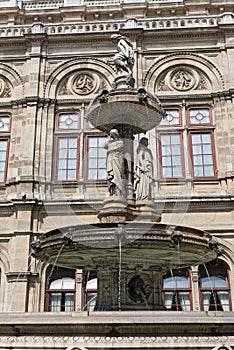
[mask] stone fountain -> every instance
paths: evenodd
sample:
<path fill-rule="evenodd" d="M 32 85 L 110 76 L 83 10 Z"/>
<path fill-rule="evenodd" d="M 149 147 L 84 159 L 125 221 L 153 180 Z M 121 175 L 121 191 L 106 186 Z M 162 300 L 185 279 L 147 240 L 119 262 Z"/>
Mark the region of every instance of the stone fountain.
<path fill-rule="evenodd" d="M 93 126 L 109 134 L 109 139 L 103 146 L 107 151 L 107 173 L 109 197 L 105 198 L 101 209 L 98 213 L 99 222 L 92 225 L 77 225 L 61 228 L 48 232 L 42 236 L 40 241 L 32 243 L 33 254 L 36 258 L 51 264 L 74 269 L 93 270 L 97 271 L 98 286 L 96 310 L 164 310 L 161 297 L 162 275 L 170 268 L 180 268 L 203 263 L 213 260 L 217 257 L 219 248 L 216 239 L 203 231 L 186 227 L 173 227 L 161 223 L 160 209 L 153 199 L 153 174 L 152 167 L 153 163 L 152 154 L 148 147 L 148 140 L 144 136 L 140 141 L 136 151 L 134 151 L 134 135 L 148 131 L 158 125 L 163 115 L 163 111 L 159 99 L 143 88 L 134 88 L 134 80 L 132 72 L 134 61 L 132 45 L 128 39 L 120 35 L 113 35 L 112 40 L 117 46 L 117 54 L 108 62 L 116 67 L 116 76 L 113 89 L 109 91 L 105 90 L 91 102 L 86 116 Z"/>

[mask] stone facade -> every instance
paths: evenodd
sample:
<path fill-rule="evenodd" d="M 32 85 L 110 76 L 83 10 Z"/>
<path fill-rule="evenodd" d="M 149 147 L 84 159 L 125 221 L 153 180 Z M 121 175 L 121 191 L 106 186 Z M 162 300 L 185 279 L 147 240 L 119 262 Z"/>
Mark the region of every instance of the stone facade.
<path fill-rule="evenodd" d="M 234 6 L 231 1 L 160 0 L 156 1 L 102 0 L 91 1 L 59 0 L 10 0 L 0 2 L 0 142 L 7 146 L 2 171 L 3 179 L 0 185 L 0 261 L 1 275 L 0 298 L 0 349 L 64 349 L 68 350 L 87 349 L 187 349 L 232 350 L 233 346 L 234 314 L 230 311 L 202 311 L 200 300 L 198 266 L 192 266 L 191 271 L 193 311 L 133 313 L 83 312 L 84 304 L 82 296 L 82 271 L 76 270 L 76 310 L 72 313 L 55 313 L 45 312 L 46 271 L 48 266 L 31 257 L 31 242 L 40 239 L 41 234 L 70 225 L 98 223 L 97 213 L 108 193 L 106 179 L 89 179 L 87 137 L 101 135 L 99 131 L 91 128 L 85 118 L 91 100 L 104 89 L 111 89 L 115 75 L 114 68 L 106 63 L 116 50 L 110 40 L 111 35 L 119 32 L 129 38 L 133 44 L 135 57 L 134 75 L 137 87 L 142 87 L 159 97 L 165 110 L 179 110 L 180 120 L 175 131 L 181 135 L 183 150 L 183 167 L 182 176 L 168 178 L 163 176 L 160 160 L 161 135 L 173 133 L 172 125 L 163 125 L 149 132 L 148 136 L 155 161 L 155 175 L 154 198 L 161 213 L 162 223 L 172 227 L 183 225 L 206 231 L 216 236 L 223 250 L 223 255 L 219 258 L 227 264 L 229 273 L 231 311 L 234 307 L 233 251 L 234 227 L 234 107 Z M 75 179 L 67 181 L 59 179 L 57 155 L 58 139 L 69 135 L 78 139 L 79 162 Z M 191 154 L 191 136 L 201 131 L 212 136 L 213 176 L 194 176 L 194 160 Z M 211 110 L 211 120 L 195 125 L 185 121 L 190 108 L 204 108 Z M 58 116 L 68 113 L 79 115 L 79 130 L 75 133 L 58 127 Z"/>

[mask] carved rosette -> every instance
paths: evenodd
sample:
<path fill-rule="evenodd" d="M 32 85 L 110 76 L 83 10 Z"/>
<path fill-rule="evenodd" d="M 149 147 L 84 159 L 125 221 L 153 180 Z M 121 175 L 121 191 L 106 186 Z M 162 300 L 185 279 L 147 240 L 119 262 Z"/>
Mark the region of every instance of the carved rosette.
<path fill-rule="evenodd" d="M 194 69 L 190 67 L 181 67 L 172 69 L 162 74 L 158 81 L 156 91 L 172 91 L 183 92 L 195 90 L 208 90 L 210 87 L 208 80 L 203 73 Z"/>

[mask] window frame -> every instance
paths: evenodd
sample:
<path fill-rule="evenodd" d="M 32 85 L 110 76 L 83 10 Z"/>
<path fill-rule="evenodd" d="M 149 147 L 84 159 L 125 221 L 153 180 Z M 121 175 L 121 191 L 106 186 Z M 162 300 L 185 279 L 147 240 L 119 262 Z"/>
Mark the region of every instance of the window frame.
<path fill-rule="evenodd" d="M 77 132 L 81 130 L 81 116 L 80 112 L 76 111 L 60 111 L 60 112 L 56 114 L 55 130 L 58 132 L 64 133 L 66 132 L 73 131 L 71 132 L 77 131 Z M 78 116 L 78 127 L 76 128 L 60 128 L 59 125 L 59 118 L 61 114 L 77 114 Z"/>
<path fill-rule="evenodd" d="M 80 159 L 80 135 L 76 135 L 72 134 L 68 133 L 70 134 L 63 134 L 55 135 L 55 152 L 54 171 L 54 181 L 57 183 L 63 182 L 70 183 L 75 181 L 79 181 L 79 177 Z M 58 159 L 59 151 L 59 140 L 62 139 L 67 139 L 69 138 L 76 138 L 77 145 L 76 150 L 76 178 L 74 179 L 66 179 L 62 180 L 58 179 L 58 167 L 59 157 Z M 66 172 L 67 171 L 70 169 L 66 168 Z"/>
<path fill-rule="evenodd" d="M 187 125 L 190 127 L 196 127 L 198 128 L 203 126 L 206 127 L 211 127 L 213 125 L 213 121 L 211 107 L 207 105 L 202 105 L 200 106 L 191 106 L 187 109 L 186 113 Z M 194 124 L 190 122 L 190 111 L 193 109 L 208 109 L 209 111 L 209 116 L 210 122 L 208 123 L 204 123 Z"/>
<path fill-rule="evenodd" d="M 108 137 L 106 134 L 102 133 L 89 133 L 85 134 L 85 153 L 86 157 L 85 172 L 85 178 L 87 182 L 102 182 L 107 180 L 107 175 L 105 178 L 99 179 L 97 178 L 93 179 L 89 179 L 88 175 L 89 173 L 89 156 L 88 158 L 89 150 L 89 141 L 88 141 L 90 137 L 103 137 L 107 138 Z M 105 169 L 106 167 L 106 159 L 105 161 Z M 97 169 L 99 168 L 94 168 Z M 98 157 L 97 159 L 99 159 Z"/>
<path fill-rule="evenodd" d="M 190 156 L 191 174 L 194 179 L 207 179 L 212 178 L 212 179 L 217 177 L 217 167 L 216 160 L 215 147 L 214 130 L 208 129 L 199 129 L 194 130 L 189 130 L 188 132 L 189 152 Z M 194 135 L 195 134 L 210 134 L 212 154 L 213 166 L 213 171 L 214 175 L 206 176 L 195 176 L 194 173 L 194 167 L 193 152 L 192 148 L 193 146 L 192 139 L 192 135 Z M 203 172 L 204 174 L 204 169 L 205 165 L 206 164 L 202 163 Z M 202 156 L 204 155 L 202 154 L 201 154 Z"/>
<path fill-rule="evenodd" d="M 160 179 L 163 180 L 169 180 L 184 179 L 185 177 L 185 161 L 184 156 L 183 137 L 183 131 L 175 131 L 172 130 L 168 131 L 158 132 L 158 140 L 159 168 Z M 163 175 L 163 171 L 162 160 L 163 159 L 162 154 L 162 149 L 161 136 L 163 135 L 179 135 L 180 139 L 180 147 L 181 167 L 181 176 L 164 177 Z M 170 168 L 171 168 L 173 169 L 174 168 L 170 166 Z"/>
<path fill-rule="evenodd" d="M 208 292 L 213 293 L 213 298 L 216 298 L 215 294 L 219 291 L 224 291 L 228 293 L 228 299 L 229 311 L 225 311 L 227 312 L 231 312 L 233 308 L 232 307 L 231 291 L 230 280 L 230 270 L 227 265 L 226 270 L 225 278 L 227 286 L 228 287 L 214 287 L 216 286 L 208 287 L 202 287 L 201 278 L 201 272 L 199 269 L 199 291 L 200 307 L 202 311 L 205 311 L 205 306 L 203 300 L 203 292 Z M 208 272 L 208 277 L 212 278 L 213 277 L 224 277 L 224 275 L 221 275 L 218 271 L 217 275 L 212 274 L 211 276 L 210 273 L 208 269 L 208 267 L 206 267 L 206 268 Z M 218 304 L 208 304 L 210 309 L 210 305 L 212 305 L 212 307 L 216 306 L 217 310 L 216 310 L 217 312 L 221 305 L 221 308 L 223 308 L 222 303 Z M 223 268 L 225 268 L 225 266 L 223 263 Z M 221 262 L 226 263 L 221 260 Z"/>
<path fill-rule="evenodd" d="M 59 268 L 58 269 L 58 275 L 56 276 L 53 274 L 57 273 L 57 271 L 53 271 L 53 268 L 50 264 L 47 269 L 46 277 L 45 294 L 45 311 L 48 312 L 72 312 L 76 310 L 76 270 L 67 271 L 65 271 L 69 269 Z M 65 289 L 50 289 L 51 283 L 57 280 L 60 280 L 67 277 L 72 278 L 74 281 L 74 288 L 72 289 L 67 288 Z M 50 308 L 51 294 L 54 293 L 59 293 L 60 295 L 60 311 L 51 311 Z M 65 300 L 65 294 L 67 293 L 72 293 L 73 295 L 73 309 L 72 311 L 68 311 L 62 310 L 63 306 L 65 309 L 65 304 L 66 303 L 62 304 L 62 300 L 66 301 Z M 70 275 L 66 275 L 66 273 L 68 274 Z"/>
<path fill-rule="evenodd" d="M 187 281 L 188 279 L 188 287 L 182 288 L 164 288 L 163 284 L 164 282 L 164 277 L 162 280 L 162 296 L 163 304 L 166 305 L 164 304 L 165 298 L 165 293 L 168 292 L 173 292 L 176 296 L 176 300 L 179 300 L 179 292 L 187 292 L 189 293 L 189 297 L 190 305 L 189 303 L 190 308 L 191 309 L 187 311 L 185 310 L 181 310 L 185 312 L 189 312 L 193 311 L 193 299 L 192 282 L 191 269 L 187 268 L 189 269 L 183 269 L 181 270 L 186 270 L 188 274 Z M 182 305 L 177 304 L 173 304 L 173 299 L 171 305 L 175 305 L 175 306 L 177 309 L 178 310 L 168 309 L 170 311 L 182 311 L 178 308 L 181 307 L 182 309 Z M 176 274 L 175 276 L 175 272 L 172 272 L 171 277 L 172 278 L 181 277 Z M 177 272 L 177 268 L 176 270 L 171 270 Z"/>
<path fill-rule="evenodd" d="M 3 175 L 3 181 L 0 181 L 0 185 L 4 185 L 5 184 L 7 180 L 8 168 L 9 160 L 10 142 L 11 133 L 12 123 L 12 117 L 10 113 L 0 113 L 0 120 L 2 116 L 3 117 L 9 117 L 9 125 L 8 130 L 2 131 L 0 129 L 0 143 L 1 141 L 5 141 L 7 142 L 6 149 L 6 156 L 4 160 L 5 165 L 4 166 L 4 170 L 2 171 Z"/>
<path fill-rule="evenodd" d="M 179 112 L 179 124 L 167 125 L 160 125 L 160 122 L 157 128 L 161 129 L 164 128 L 174 128 L 181 127 L 182 125 L 182 111 L 180 107 L 176 106 L 177 107 L 170 107 L 166 108 L 168 107 L 163 108 L 163 111 L 167 113 L 167 111 L 174 110 L 178 110 Z M 162 119 L 163 121 L 163 118 Z"/>

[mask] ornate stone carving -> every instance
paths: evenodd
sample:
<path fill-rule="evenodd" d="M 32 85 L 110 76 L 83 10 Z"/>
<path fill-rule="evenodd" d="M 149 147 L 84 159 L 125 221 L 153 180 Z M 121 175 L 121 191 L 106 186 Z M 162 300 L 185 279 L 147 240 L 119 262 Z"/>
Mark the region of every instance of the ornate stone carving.
<path fill-rule="evenodd" d="M 184 91 L 191 90 L 194 86 L 195 82 L 195 78 L 193 74 L 189 71 L 185 69 L 180 69 L 172 72 L 171 75 L 170 80 L 172 88 L 179 91 Z"/>
<path fill-rule="evenodd" d="M 73 80 L 72 83 L 71 87 L 73 91 L 77 94 L 82 95 L 87 95 L 93 92 L 96 86 L 97 82 L 93 75 L 89 73 L 83 72 L 81 72 L 76 75 Z"/>
<path fill-rule="evenodd" d="M 9 84 L 1 77 L 0 78 L 0 97 L 11 97 L 12 93 L 11 95 L 11 89 Z"/>
<path fill-rule="evenodd" d="M 61 80 L 60 85 L 58 89 L 58 96 L 71 95 L 78 95 L 83 96 L 97 93 L 98 91 L 102 91 L 103 89 L 107 87 L 107 82 L 103 79 L 97 74 L 83 70 L 80 70 L 79 72 L 70 76 L 65 78 L 66 79 Z"/>
<path fill-rule="evenodd" d="M 198 71 L 189 67 L 181 67 L 176 69 L 170 70 L 163 74 L 157 85 L 156 90 L 159 91 L 177 91 L 182 92 L 196 90 L 208 90 L 210 86 L 208 81 L 202 72 Z"/>

